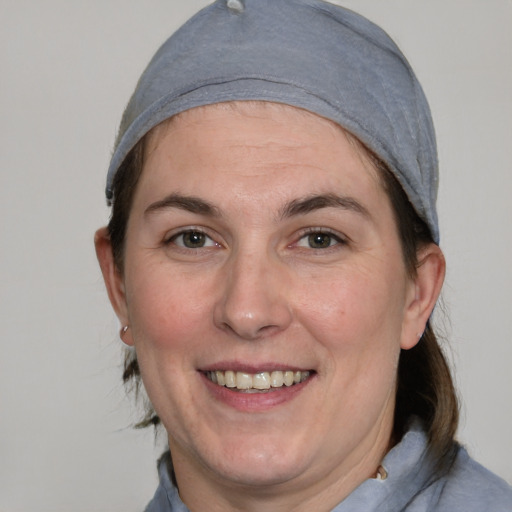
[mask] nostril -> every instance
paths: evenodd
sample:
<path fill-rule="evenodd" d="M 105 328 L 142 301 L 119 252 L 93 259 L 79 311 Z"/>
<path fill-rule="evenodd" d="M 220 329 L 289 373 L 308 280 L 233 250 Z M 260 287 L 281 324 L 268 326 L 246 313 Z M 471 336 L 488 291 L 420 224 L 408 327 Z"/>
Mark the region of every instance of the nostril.
<path fill-rule="evenodd" d="M 237 316 L 235 315 L 229 318 L 224 317 L 224 318 L 219 324 L 224 331 L 234 335 L 235 336 L 240 339 L 252 341 L 268 337 L 282 330 L 286 326 L 287 322 L 283 322 L 283 326 L 281 326 L 277 323 L 273 323 L 271 319 L 260 317 L 252 313 L 245 313 L 242 315 Z"/>

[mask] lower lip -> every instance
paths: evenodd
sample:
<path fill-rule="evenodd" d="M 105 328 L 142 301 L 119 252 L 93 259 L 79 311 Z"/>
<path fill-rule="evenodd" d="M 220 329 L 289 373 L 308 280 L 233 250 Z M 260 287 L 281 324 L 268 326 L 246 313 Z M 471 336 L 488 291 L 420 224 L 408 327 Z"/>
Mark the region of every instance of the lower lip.
<path fill-rule="evenodd" d="M 206 377 L 204 373 L 199 372 L 208 390 L 213 396 L 217 400 L 237 410 L 244 412 L 254 412 L 265 411 L 288 402 L 294 398 L 306 388 L 314 378 L 315 374 L 311 375 L 306 381 L 288 387 L 284 386 L 268 392 L 256 393 L 246 393 L 233 390 L 224 386 L 220 386 L 214 383 Z"/>

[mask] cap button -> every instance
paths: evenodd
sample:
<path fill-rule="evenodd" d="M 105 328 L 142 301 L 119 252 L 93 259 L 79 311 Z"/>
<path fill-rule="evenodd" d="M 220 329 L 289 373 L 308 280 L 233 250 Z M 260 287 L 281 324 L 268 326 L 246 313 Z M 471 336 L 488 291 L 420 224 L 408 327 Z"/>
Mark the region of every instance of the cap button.
<path fill-rule="evenodd" d="M 242 1 L 243 0 L 227 0 L 227 5 L 228 9 L 229 9 L 235 13 L 242 13 L 244 10 L 244 5 Z"/>

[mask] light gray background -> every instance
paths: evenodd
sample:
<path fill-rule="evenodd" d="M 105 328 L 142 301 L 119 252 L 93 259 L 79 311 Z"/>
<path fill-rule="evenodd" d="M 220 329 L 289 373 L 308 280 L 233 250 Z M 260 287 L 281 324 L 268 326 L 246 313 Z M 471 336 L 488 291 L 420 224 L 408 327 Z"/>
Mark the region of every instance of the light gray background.
<path fill-rule="evenodd" d="M 117 322 L 108 304 L 93 250 L 93 231 L 108 220 L 103 197 L 104 177 L 121 112 L 143 68 L 161 41 L 207 0 L 0 0 L 0 245 L 0 511 L 140 512 L 156 487 L 155 459 L 163 449 L 150 432 L 132 431 L 129 426 L 136 416 L 120 385 L 120 347 Z M 463 405 L 460 438 L 476 458 L 512 483 L 512 381 L 510 368 L 512 359 L 512 232 L 512 150 L 512 1 L 502 0 L 340 0 L 341 4 L 363 13 L 382 26 L 397 40 L 419 75 L 431 103 L 438 134 L 442 175 L 439 205 L 443 247 L 449 264 L 444 296 L 450 319 L 446 327 Z"/>

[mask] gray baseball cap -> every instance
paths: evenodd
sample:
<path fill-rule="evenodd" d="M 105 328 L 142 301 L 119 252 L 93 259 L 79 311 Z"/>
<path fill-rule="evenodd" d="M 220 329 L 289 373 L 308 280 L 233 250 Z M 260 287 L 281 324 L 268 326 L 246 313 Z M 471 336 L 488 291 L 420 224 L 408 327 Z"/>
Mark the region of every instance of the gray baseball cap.
<path fill-rule="evenodd" d="M 334 121 L 353 134 L 386 163 L 399 181 L 418 214 L 427 224 L 435 241 L 440 242 L 436 206 L 438 179 L 438 163 L 435 136 L 430 110 L 421 86 L 403 54 L 385 32 L 367 19 L 349 10 L 321 0 L 217 0 L 196 14 L 167 40 L 157 52 L 143 73 L 123 115 L 108 173 L 106 190 L 107 198 L 111 201 L 113 178 L 127 154 L 146 133 L 163 121 L 180 112 L 199 106 L 235 100 L 261 100 L 281 103 L 302 108 Z"/>

